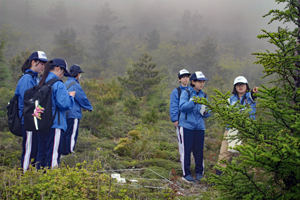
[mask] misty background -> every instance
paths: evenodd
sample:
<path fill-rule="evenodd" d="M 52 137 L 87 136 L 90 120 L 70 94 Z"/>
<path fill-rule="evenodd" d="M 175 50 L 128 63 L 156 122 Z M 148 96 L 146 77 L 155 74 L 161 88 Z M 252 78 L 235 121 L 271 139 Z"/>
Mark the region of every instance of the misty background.
<path fill-rule="evenodd" d="M 276 30 L 279 24 L 267 24 L 271 17 L 263 18 L 262 16 L 272 9 L 282 8 L 284 7 L 271 0 L 163 0 L 111 0 L 107 1 L 89 0 L 66 0 L 62 1 L 48 0 L 0 0 L 0 20 L 1 34 L 6 43 L 4 53 L 7 62 L 21 52 L 43 50 L 49 59 L 62 58 L 66 60 L 69 66 L 76 63 L 80 65 L 86 73 L 83 78 L 99 78 L 106 80 L 126 75 L 126 71 L 144 52 L 148 52 L 164 77 L 169 88 L 174 88 L 178 83 L 176 79 L 177 73 L 180 69 L 185 68 L 192 72 L 201 70 L 211 80 L 217 75 L 221 75 L 225 82 L 232 82 L 234 76 L 245 75 L 254 84 L 261 84 L 261 75 L 262 67 L 253 64 L 255 57 L 250 53 L 265 51 L 266 49 L 273 50 L 266 40 L 257 40 L 257 34 L 262 34 L 261 29 L 272 31 Z"/>

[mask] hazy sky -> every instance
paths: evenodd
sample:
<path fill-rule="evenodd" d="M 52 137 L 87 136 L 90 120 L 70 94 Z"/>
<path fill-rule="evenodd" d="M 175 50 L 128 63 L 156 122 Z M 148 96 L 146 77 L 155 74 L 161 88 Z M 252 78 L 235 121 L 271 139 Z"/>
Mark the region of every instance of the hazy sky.
<path fill-rule="evenodd" d="M 207 34 L 213 34 L 220 38 L 220 36 L 227 38 L 233 34 L 251 40 L 257 41 L 256 36 L 262 33 L 260 29 L 265 29 L 269 31 L 275 31 L 279 23 L 275 23 L 270 25 L 267 24 L 272 17 L 263 18 L 262 16 L 267 13 L 272 9 L 281 9 L 285 6 L 282 4 L 278 5 L 274 0 L 105 0 L 27 0 L 0 0 L 0 24 L 8 23 L 14 28 L 18 30 L 28 30 L 23 28 L 34 27 L 35 33 L 38 29 L 38 34 L 45 34 L 45 26 L 51 29 L 46 29 L 49 36 L 59 32 L 59 29 L 52 28 L 44 24 L 49 23 L 49 17 L 48 12 L 57 2 L 61 1 L 65 2 L 66 8 L 66 15 L 69 20 L 68 27 L 75 29 L 80 36 L 90 36 L 91 31 L 97 23 L 97 19 L 102 6 L 108 1 L 110 7 L 118 18 L 123 20 L 121 25 L 126 26 L 129 32 L 138 35 L 141 30 L 147 33 L 155 29 L 162 33 L 173 35 L 179 28 L 184 11 L 189 10 L 193 13 L 197 12 L 203 17 L 201 20 L 201 28 Z M 25 10 L 25 2 L 29 2 L 28 21 L 24 22 Z"/>
<path fill-rule="evenodd" d="M 66 3 L 81 9 L 89 10 L 89 13 L 96 13 L 104 2 L 109 2 L 110 6 L 121 19 L 125 19 L 124 22 L 138 20 L 138 16 L 142 14 L 150 20 L 153 18 L 153 20 L 159 22 L 161 18 L 167 19 L 170 21 L 180 18 L 185 10 L 189 10 L 194 13 L 196 11 L 203 16 L 202 20 L 206 27 L 210 29 L 215 29 L 229 31 L 251 32 L 251 37 L 261 33 L 259 29 L 275 30 L 278 24 L 267 25 L 267 24 L 271 17 L 262 18 L 263 15 L 269 12 L 269 10 L 274 9 L 283 8 L 284 4 L 279 5 L 273 0 L 111 0 L 107 1 L 91 0 L 87 0 L 83 1 L 79 0 L 65 0 Z"/>
<path fill-rule="evenodd" d="M 79 19 L 82 16 L 90 16 L 90 20 L 84 22 L 88 23 L 93 22 L 103 3 L 108 2 L 119 18 L 124 20 L 125 24 L 138 19 L 143 13 L 145 18 L 161 21 L 161 18 L 171 21 L 180 18 L 185 10 L 198 11 L 203 17 L 202 21 L 208 28 L 219 29 L 226 31 L 231 30 L 235 31 L 238 30 L 252 31 L 258 32 L 262 28 L 273 28 L 277 25 L 268 26 L 267 23 L 270 18 L 264 19 L 261 17 L 271 9 L 278 8 L 283 8 L 283 4 L 278 5 L 274 0 L 110 0 L 106 1 L 98 0 L 32 0 L 27 0 L 33 7 L 32 13 L 37 13 L 42 12 L 41 14 L 47 15 L 47 11 L 55 2 L 62 1 L 66 3 L 68 9 L 66 14 L 70 16 L 76 21 L 76 15 Z M 0 6 L 5 5 L 9 7 L 4 11 L 17 14 L 22 8 L 15 5 L 14 2 L 25 2 L 18 0 L 0 0 Z M 0 12 L 0 22 L 2 17 Z M 4 12 L 1 8 L 0 11 Z"/>

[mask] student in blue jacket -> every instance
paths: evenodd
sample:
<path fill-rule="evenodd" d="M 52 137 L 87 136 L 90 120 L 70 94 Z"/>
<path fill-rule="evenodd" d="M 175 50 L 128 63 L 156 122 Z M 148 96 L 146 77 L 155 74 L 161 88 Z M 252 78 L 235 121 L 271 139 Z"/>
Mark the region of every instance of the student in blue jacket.
<path fill-rule="evenodd" d="M 186 91 L 181 94 L 179 106 L 181 112 L 179 121 L 180 131 L 183 136 L 183 156 L 182 160 L 183 180 L 190 182 L 200 181 L 204 172 L 203 151 L 204 146 L 205 126 L 204 118 L 211 116 L 205 109 L 205 105 L 197 104 L 193 101 L 193 97 L 207 98 L 206 94 L 202 90 L 204 86 L 206 81 L 208 80 L 201 71 L 197 71 L 191 75 L 190 79 L 190 83 L 191 87 Z M 190 167 L 190 163 L 191 151 L 195 159 L 195 176 L 196 180 L 191 176 Z"/>
<path fill-rule="evenodd" d="M 24 75 L 20 79 L 18 82 L 15 93 L 18 97 L 19 107 L 19 117 L 22 117 L 21 121 L 23 138 L 21 162 L 21 166 L 24 172 L 28 170 L 30 164 L 34 165 L 36 161 L 37 154 L 38 148 L 38 138 L 36 132 L 29 131 L 25 131 L 24 126 L 24 120 L 22 116 L 23 115 L 24 99 L 24 94 L 26 90 L 38 84 L 38 74 L 41 74 L 44 70 L 46 61 L 48 61 L 46 55 L 43 51 L 38 51 L 32 53 L 28 59 L 23 64 L 21 69 Z"/>
<path fill-rule="evenodd" d="M 172 121 L 175 127 L 176 131 L 179 148 L 180 161 L 182 162 L 183 145 L 182 141 L 182 136 L 179 130 L 179 118 L 180 114 L 179 107 L 179 103 L 180 97 L 183 92 L 184 91 L 190 87 L 189 85 L 188 87 L 189 78 L 191 74 L 185 69 L 183 69 L 179 71 L 178 76 L 178 80 L 180 84 L 179 87 L 174 89 L 171 94 L 170 99 L 170 105 L 169 109 L 171 121 Z"/>
<path fill-rule="evenodd" d="M 60 158 L 61 152 L 61 137 L 67 129 L 67 124 L 65 112 L 68 110 L 72 109 L 74 102 L 75 91 L 68 92 L 65 86 L 62 81 L 56 81 L 52 86 L 52 111 L 54 118 L 53 124 L 50 130 L 45 132 L 39 132 L 38 137 L 38 147 L 37 164 L 37 168 L 44 167 L 48 168 L 58 166 Z M 50 80 L 54 78 L 60 79 L 64 76 L 68 77 L 70 75 L 67 69 L 67 63 L 62 59 L 57 58 L 50 61 L 46 63 L 45 71 L 39 84 L 41 86 Z M 55 114 L 56 108 L 58 108 L 58 112 Z"/>
<path fill-rule="evenodd" d="M 258 87 L 254 87 L 251 91 L 247 80 L 244 76 L 239 76 L 235 78 L 233 85 L 234 85 L 232 93 L 233 95 L 229 98 L 228 102 L 229 100 L 230 105 L 234 105 L 238 100 L 242 106 L 243 105 L 250 104 L 251 109 L 249 113 L 250 115 L 251 113 L 250 118 L 255 119 L 256 105 L 256 100 L 255 102 L 256 97 L 252 95 L 258 92 Z M 223 140 L 221 146 L 220 152 L 218 158 L 218 165 L 223 166 L 221 167 L 226 167 L 226 164 L 220 163 L 221 160 L 227 160 L 227 161 L 231 160 L 234 154 L 233 152 L 229 151 L 228 150 L 228 142 L 227 140 Z M 224 133 L 224 137 L 226 137 L 229 131 L 229 129 L 227 126 Z M 216 171 L 217 176 L 222 174 L 222 172 L 218 170 L 216 170 Z"/>
<path fill-rule="evenodd" d="M 63 147 L 62 154 L 65 155 L 72 153 L 76 153 L 74 151 L 78 135 L 78 131 L 80 119 L 82 119 L 82 114 L 81 110 L 82 108 L 92 112 L 93 108 L 85 93 L 82 89 L 79 83 L 80 77 L 81 79 L 81 74 L 84 73 L 81 69 L 80 66 L 75 64 L 71 66 L 70 71 L 70 76 L 66 82 L 65 85 L 67 87 L 68 91 L 76 91 L 75 102 L 73 108 L 67 112 L 67 126 L 68 124 L 67 130 L 63 135 Z"/>

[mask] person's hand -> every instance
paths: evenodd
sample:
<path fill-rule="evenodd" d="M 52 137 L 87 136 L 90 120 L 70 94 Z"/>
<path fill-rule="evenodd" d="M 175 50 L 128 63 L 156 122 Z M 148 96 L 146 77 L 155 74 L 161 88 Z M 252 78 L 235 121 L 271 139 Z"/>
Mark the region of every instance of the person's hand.
<path fill-rule="evenodd" d="M 252 89 L 253 93 L 257 93 L 258 91 L 258 87 L 255 87 Z"/>
<path fill-rule="evenodd" d="M 72 91 L 67 93 L 69 94 L 69 95 L 73 97 L 75 97 L 75 95 L 76 91 Z"/>
<path fill-rule="evenodd" d="M 178 127 L 178 121 L 176 121 L 173 123 L 175 127 Z"/>

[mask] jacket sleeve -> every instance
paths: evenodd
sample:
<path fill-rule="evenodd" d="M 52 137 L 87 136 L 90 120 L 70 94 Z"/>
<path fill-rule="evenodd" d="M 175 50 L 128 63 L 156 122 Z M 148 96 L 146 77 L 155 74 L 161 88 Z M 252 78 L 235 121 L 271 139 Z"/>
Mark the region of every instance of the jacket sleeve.
<path fill-rule="evenodd" d="M 93 110 L 93 108 L 85 93 L 82 89 L 80 85 L 81 84 L 74 84 L 73 86 L 75 91 L 76 91 L 75 97 L 74 98 L 75 100 L 80 106 L 81 107 L 87 110 Z"/>
<path fill-rule="evenodd" d="M 192 95 L 189 99 L 187 91 L 183 91 L 180 98 L 179 108 L 181 112 L 186 113 L 191 112 L 193 109 L 195 105 L 195 104 L 192 100 Z"/>
<path fill-rule="evenodd" d="M 174 89 L 171 94 L 170 99 L 170 109 L 169 107 L 170 117 L 172 122 L 178 121 L 179 109 L 179 104 L 178 93 L 177 89 Z"/>
<path fill-rule="evenodd" d="M 62 82 L 58 81 L 53 86 L 57 85 L 56 86 L 55 97 L 55 103 L 59 110 L 64 111 L 66 111 L 72 109 L 74 102 L 74 97 L 70 96 L 67 91 L 66 87 Z"/>
<path fill-rule="evenodd" d="M 25 74 L 21 79 L 19 83 L 19 97 L 20 95 L 21 99 L 24 99 L 24 95 L 26 90 L 34 86 L 35 84 L 33 79 L 31 75 L 27 74 Z"/>

